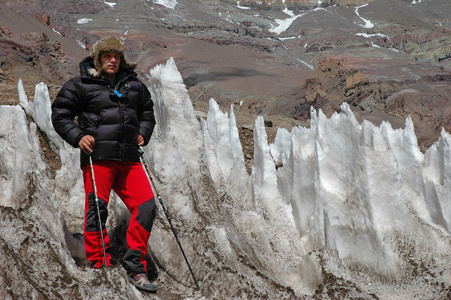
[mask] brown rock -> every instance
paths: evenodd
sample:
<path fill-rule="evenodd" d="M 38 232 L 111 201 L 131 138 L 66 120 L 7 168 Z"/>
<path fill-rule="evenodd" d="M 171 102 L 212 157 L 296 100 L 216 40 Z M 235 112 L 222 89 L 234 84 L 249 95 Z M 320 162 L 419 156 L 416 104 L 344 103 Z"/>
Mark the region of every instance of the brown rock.
<path fill-rule="evenodd" d="M 273 127 L 273 121 L 265 114 L 264 116 L 263 114 L 264 122 L 265 127 Z"/>
<path fill-rule="evenodd" d="M 0 28 L 1 34 L 5 34 L 7 37 L 11 37 L 11 32 L 9 28 L 5 26 L 1 26 L 0 24 Z"/>
<path fill-rule="evenodd" d="M 316 102 L 319 98 L 323 98 L 323 99 L 327 98 L 327 93 L 323 90 L 321 81 L 317 78 L 310 78 L 306 80 L 305 85 L 306 90 L 305 95 L 305 100 L 308 102 Z"/>
<path fill-rule="evenodd" d="M 318 69 L 325 73 L 336 73 L 337 71 L 342 69 L 341 61 L 337 59 L 325 59 L 327 60 L 323 60 L 318 63 Z"/>
<path fill-rule="evenodd" d="M 33 16 L 35 20 L 36 20 L 42 24 L 46 26 L 50 26 L 50 17 L 48 13 L 44 12 L 39 12 L 41 13 L 35 13 Z"/>
<path fill-rule="evenodd" d="M 348 76 L 346 79 L 345 87 L 345 91 L 349 90 L 361 85 L 367 84 L 369 81 L 361 71 L 358 71 L 352 75 Z"/>

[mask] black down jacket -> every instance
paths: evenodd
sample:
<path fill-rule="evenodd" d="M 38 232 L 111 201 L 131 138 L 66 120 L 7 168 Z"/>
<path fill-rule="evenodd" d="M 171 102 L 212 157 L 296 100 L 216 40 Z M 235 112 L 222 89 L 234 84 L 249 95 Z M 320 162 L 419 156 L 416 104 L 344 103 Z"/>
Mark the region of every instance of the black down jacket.
<path fill-rule="evenodd" d="M 57 133 L 67 142 L 74 147 L 78 147 L 78 143 L 84 135 L 92 135 L 95 139 L 95 146 L 92 155 L 92 160 L 139 161 L 138 147 L 133 141 L 138 132 L 143 136 L 146 146 L 149 141 L 155 125 L 153 102 L 149 91 L 142 81 L 137 78 L 137 74 L 131 70 L 118 70 L 114 86 L 104 79 L 92 77 L 86 70 L 93 66 L 93 60 L 88 56 L 80 64 L 81 76 L 73 78 L 63 85 L 52 105 L 52 123 Z M 81 150 L 80 164 L 82 168 L 89 160 L 88 156 Z M 74 121 L 78 115 L 78 126 Z"/>

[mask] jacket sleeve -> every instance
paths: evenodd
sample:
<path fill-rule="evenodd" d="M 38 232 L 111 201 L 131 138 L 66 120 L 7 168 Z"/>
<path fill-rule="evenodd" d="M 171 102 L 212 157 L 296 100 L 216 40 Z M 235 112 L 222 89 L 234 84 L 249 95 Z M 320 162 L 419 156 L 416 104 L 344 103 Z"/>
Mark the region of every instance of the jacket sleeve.
<path fill-rule="evenodd" d="M 74 121 L 75 117 L 81 112 L 81 94 L 74 80 L 70 80 L 63 85 L 52 105 L 52 123 L 55 130 L 65 141 L 74 147 L 78 147 L 78 144 L 84 134 Z"/>
<path fill-rule="evenodd" d="M 140 104 L 138 109 L 139 122 L 140 120 L 139 129 L 139 133 L 143 136 L 144 140 L 144 146 L 147 145 L 150 140 L 152 134 L 156 123 L 154 113 L 154 104 L 151 98 L 151 95 L 147 87 L 142 83 L 141 90 Z"/>

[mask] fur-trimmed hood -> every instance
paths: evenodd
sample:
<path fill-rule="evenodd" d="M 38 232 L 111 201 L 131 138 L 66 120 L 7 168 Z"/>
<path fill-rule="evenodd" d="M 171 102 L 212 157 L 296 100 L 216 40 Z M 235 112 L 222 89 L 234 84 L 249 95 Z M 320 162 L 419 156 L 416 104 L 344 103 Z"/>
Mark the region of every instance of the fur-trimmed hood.
<path fill-rule="evenodd" d="M 101 77 L 102 71 L 100 60 L 101 53 L 114 52 L 120 55 L 121 59 L 119 70 L 123 71 L 128 70 L 132 71 L 136 68 L 137 64 L 132 62 L 128 62 L 125 55 L 125 51 L 124 46 L 117 38 L 110 36 L 98 40 L 95 44 L 91 46 L 90 51 L 90 56 L 93 60 L 94 66 L 91 65 L 87 70 L 88 73 L 94 77 Z"/>

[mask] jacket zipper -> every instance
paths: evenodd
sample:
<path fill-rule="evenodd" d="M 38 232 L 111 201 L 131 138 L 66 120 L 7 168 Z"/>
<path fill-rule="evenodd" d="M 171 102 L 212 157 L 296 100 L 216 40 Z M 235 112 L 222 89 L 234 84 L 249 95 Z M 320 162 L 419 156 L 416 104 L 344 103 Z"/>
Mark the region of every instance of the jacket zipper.
<path fill-rule="evenodd" d="M 121 161 L 124 161 L 125 159 L 125 151 L 124 147 L 125 141 L 125 104 L 119 96 L 118 98 L 117 98 L 120 116 L 121 130 L 120 137 L 120 141 Z M 115 90 L 119 90 L 119 82 L 115 88 Z"/>

